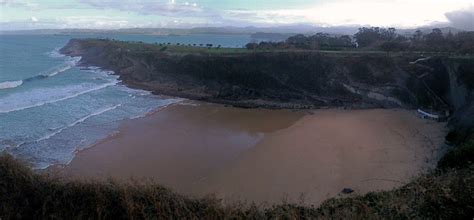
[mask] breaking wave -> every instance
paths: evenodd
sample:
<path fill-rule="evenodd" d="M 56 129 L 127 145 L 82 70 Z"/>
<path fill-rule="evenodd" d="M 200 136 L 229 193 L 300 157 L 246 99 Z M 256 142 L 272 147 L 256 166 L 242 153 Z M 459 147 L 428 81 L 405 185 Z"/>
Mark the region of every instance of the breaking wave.
<path fill-rule="evenodd" d="M 42 88 L 24 92 L 19 93 L 15 93 L 0 99 L 0 113 L 6 113 L 28 109 L 66 100 L 88 93 L 95 91 L 100 90 L 113 85 L 115 85 L 119 82 L 117 81 L 107 83 L 103 84 L 84 84 L 62 87 Z"/>
<path fill-rule="evenodd" d="M 19 80 L 17 81 L 10 81 L 0 82 L 0 89 L 8 89 L 15 88 L 22 85 L 23 84 L 23 80 Z"/>
<path fill-rule="evenodd" d="M 44 72 L 40 74 L 40 76 L 51 77 L 68 70 L 77 65 L 77 64 L 81 58 L 79 57 L 70 57 L 66 60 L 65 64 L 55 67 L 51 68 L 51 69 Z"/>
<path fill-rule="evenodd" d="M 121 106 L 121 104 L 119 104 L 111 107 L 103 108 L 91 113 L 90 114 L 79 119 L 64 127 L 60 128 L 59 128 L 55 131 L 35 141 L 36 142 L 46 140 L 58 134 L 64 130 L 68 128 L 72 127 L 78 124 L 83 122 L 88 119 L 92 117 L 100 115 L 107 112 L 115 109 Z"/>
<path fill-rule="evenodd" d="M 59 52 L 60 48 L 58 47 L 59 48 L 55 48 L 54 50 L 47 53 L 46 54 L 53 58 L 62 58 L 66 56 L 64 55 Z"/>
<path fill-rule="evenodd" d="M 80 59 L 80 57 L 70 57 L 65 63 L 65 64 L 54 67 L 48 70 L 43 72 L 38 75 L 21 80 L 0 82 L 0 89 L 9 89 L 18 87 L 24 84 L 24 83 L 47 78 L 52 77 L 66 71 L 77 65 L 77 64 Z"/>

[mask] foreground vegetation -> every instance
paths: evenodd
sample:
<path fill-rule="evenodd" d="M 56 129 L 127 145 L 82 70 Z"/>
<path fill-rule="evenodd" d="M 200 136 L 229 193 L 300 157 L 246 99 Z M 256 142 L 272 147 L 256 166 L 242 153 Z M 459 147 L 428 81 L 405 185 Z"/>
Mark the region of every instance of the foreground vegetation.
<path fill-rule="evenodd" d="M 370 193 L 366 195 L 347 198 L 330 199 L 317 208 L 298 204 L 281 204 L 270 207 L 261 207 L 256 204 L 225 206 L 216 198 L 191 198 L 177 194 L 159 185 L 151 184 L 126 184 L 113 181 L 103 182 L 72 182 L 35 173 L 20 162 L 7 155 L 0 156 L 0 219 L 35 219 L 39 218 L 58 219 L 121 219 L 127 218 L 146 219 L 295 219 L 299 218 L 312 219 L 381 219 L 471 219 L 474 215 L 474 138 L 470 136 L 459 142 L 459 146 L 447 154 L 440 163 L 439 168 L 427 175 L 419 177 L 403 187 L 391 191 Z"/>

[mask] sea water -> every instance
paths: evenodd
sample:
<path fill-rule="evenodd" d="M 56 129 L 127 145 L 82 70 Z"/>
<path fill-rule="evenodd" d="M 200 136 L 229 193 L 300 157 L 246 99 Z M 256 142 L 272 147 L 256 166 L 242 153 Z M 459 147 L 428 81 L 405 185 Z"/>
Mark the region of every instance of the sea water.
<path fill-rule="evenodd" d="M 0 35 L 0 152 L 6 152 L 18 158 L 28 161 L 34 168 L 41 169 L 54 164 L 67 164 L 72 160 L 76 152 L 92 145 L 99 140 L 117 132 L 120 121 L 143 116 L 158 108 L 181 101 L 177 98 L 164 98 L 145 91 L 127 88 L 118 79 L 112 72 L 93 67 L 82 67 L 76 66 L 81 57 L 70 57 L 61 55 L 58 50 L 72 38 L 112 38 L 123 40 L 154 42 L 205 43 L 203 39 L 214 40 L 210 43 L 231 47 L 242 46 L 251 39 L 247 36 L 239 36 L 232 38 L 228 36 L 214 36 L 205 38 L 201 35 L 174 38 L 132 35 L 117 35 L 101 36 L 97 35 L 65 36 L 43 35 Z"/>

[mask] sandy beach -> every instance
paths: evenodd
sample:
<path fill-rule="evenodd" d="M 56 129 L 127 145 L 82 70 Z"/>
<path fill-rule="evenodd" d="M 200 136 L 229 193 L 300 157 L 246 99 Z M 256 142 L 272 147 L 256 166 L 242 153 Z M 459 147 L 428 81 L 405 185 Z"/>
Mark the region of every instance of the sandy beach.
<path fill-rule="evenodd" d="M 78 153 L 71 163 L 64 169 L 52 168 L 53 172 L 66 173 L 66 176 L 76 178 L 90 177 L 99 179 L 110 177 L 125 180 L 132 178 L 139 179 L 152 179 L 162 184 L 181 192 L 193 192 L 193 184 L 213 173 L 226 164 L 237 159 L 239 155 L 255 145 L 267 134 L 290 126 L 305 115 L 304 114 L 282 110 L 277 111 L 267 110 L 251 110 L 234 108 L 211 104 L 202 103 L 198 105 L 194 103 L 182 104 L 169 106 L 155 112 L 147 117 L 126 121 L 122 124 L 119 133 L 96 144 Z"/>
<path fill-rule="evenodd" d="M 138 179 L 150 179 L 185 194 L 200 196 L 213 194 L 227 202 L 244 201 L 267 202 L 271 203 L 285 200 L 318 205 L 327 198 L 338 196 L 343 188 L 352 188 L 356 194 L 363 194 L 370 191 L 387 190 L 404 184 L 414 177 L 434 167 L 443 148 L 445 124 L 419 119 L 414 111 L 400 110 L 340 110 L 336 109 L 316 110 L 311 112 L 280 110 L 242 109 L 212 104 L 190 102 L 186 104 L 172 105 L 143 118 L 125 121 L 121 126 L 118 134 L 104 140 L 77 154 L 70 164 L 62 168 L 54 167 L 49 170 L 73 178 L 114 178 L 126 180 L 132 177 Z"/>

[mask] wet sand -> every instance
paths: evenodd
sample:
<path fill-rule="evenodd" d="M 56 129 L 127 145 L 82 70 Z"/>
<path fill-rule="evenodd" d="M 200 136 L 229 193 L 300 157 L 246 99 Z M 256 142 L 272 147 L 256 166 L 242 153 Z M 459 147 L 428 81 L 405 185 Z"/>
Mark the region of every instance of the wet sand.
<path fill-rule="evenodd" d="M 95 178 L 99 179 L 111 177 L 124 180 L 149 178 L 180 192 L 193 192 L 193 184 L 213 173 L 223 165 L 235 160 L 241 153 L 254 146 L 263 138 L 264 134 L 288 127 L 305 115 L 285 110 L 274 111 L 270 110 L 253 110 L 241 109 L 212 104 L 201 103 L 197 106 L 194 102 L 169 106 L 143 118 L 125 121 L 121 126 L 118 134 L 104 140 L 78 153 L 68 166 L 64 168 L 53 167 L 49 170 L 74 178 Z"/>
<path fill-rule="evenodd" d="M 312 113 L 281 110 L 240 109 L 211 104 L 197 105 L 172 105 L 146 117 L 124 122 L 118 135 L 107 139 L 79 153 L 67 167 L 50 169 L 73 178 L 105 178 L 110 176 L 117 179 L 149 178 L 183 193 L 199 196 L 213 194 L 227 202 L 244 201 L 267 202 L 271 203 L 286 200 L 317 205 L 327 198 L 337 196 L 343 188 L 351 188 L 358 194 L 379 190 L 389 190 L 434 167 L 442 150 L 445 124 L 419 119 L 415 112 L 403 110 L 317 110 Z"/>

